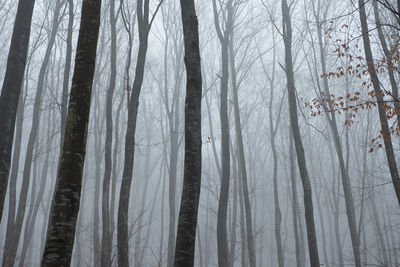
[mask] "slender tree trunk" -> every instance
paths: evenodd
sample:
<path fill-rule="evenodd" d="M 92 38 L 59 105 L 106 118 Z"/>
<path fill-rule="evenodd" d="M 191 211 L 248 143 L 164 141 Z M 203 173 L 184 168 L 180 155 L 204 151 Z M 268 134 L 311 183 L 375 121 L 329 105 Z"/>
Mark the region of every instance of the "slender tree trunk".
<path fill-rule="evenodd" d="M 111 266 L 112 238 L 110 226 L 110 221 L 114 214 L 110 214 L 110 183 L 112 171 L 112 161 L 113 123 L 112 119 L 113 107 L 113 97 L 115 88 L 117 69 L 116 63 L 117 57 L 116 44 L 117 40 L 115 6 L 115 0 L 111 0 L 110 3 L 109 18 L 110 16 L 111 42 L 111 68 L 110 81 L 107 93 L 106 104 L 106 128 L 105 151 L 105 164 L 102 194 L 102 233 L 101 256 L 101 266 L 106 267 Z"/>
<path fill-rule="evenodd" d="M 36 222 L 38 218 L 38 214 L 40 206 L 42 202 L 48 179 L 49 175 L 49 167 L 51 168 L 49 161 L 53 143 L 55 135 L 56 123 L 54 111 L 50 110 L 48 114 L 47 129 L 47 133 L 46 135 L 48 140 L 46 146 L 46 154 L 40 176 L 39 174 L 40 180 L 39 189 L 37 193 L 32 185 L 31 205 L 29 207 L 29 212 L 25 222 L 25 225 L 23 239 L 23 245 L 21 255 L 19 261 L 19 266 L 21 267 L 25 266 L 24 264 L 31 240 L 34 233 Z M 51 85 L 52 88 L 58 88 L 60 83 L 58 78 L 57 85 L 54 84 L 54 81 Z M 35 177 L 32 182 L 35 187 L 37 182 Z"/>
<path fill-rule="evenodd" d="M 334 144 L 338 159 L 341 173 L 342 183 L 345 201 L 348 223 L 352 245 L 355 264 L 356 267 L 361 267 L 360 248 L 359 241 L 359 237 L 357 231 L 357 225 L 355 215 L 355 210 L 353 197 L 349 175 L 345 163 L 342 146 L 339 133 L 337 126 L 335 113 L 331 112 L 333 113 L 328 113 L 326 117 L 333 137 Z M 314 8 L 314 15 L 316 19 L 317 27 L 318 39 L 321 63 L 322 71 L 323 74 L 327 73 L 324 47 L 323 46 L 324 42 L 322 38 L 322 27 L 319 14 L 320 6 L 320 0 L 318 3 L 317 12 Z M 326 76 L 322 76 L 324 93 L 326 96 L 330 96 L 330 91 L 328 83 L 328 79 Z M 324 104 L 325 106 L 329 106 L 329 109 L 333 110 L 334 108 L 330 103 L 330 101 L 327 105 L 325 101 Z"/>
<path fill-rule="evenodd" d="M 100 189 L 101 183 L 100 178 L 101 168 L 101 164 L 104 152 L 103 145 L 103 138 L 104 120 L 102 119 L 104 115 L 101 108 L 103 106 L 100 102 L 100 92 L 99 94 L 100 82 L 99 77 L 101 76 L 100 71 L 95 72 L 93 85 L 94 93 L 94 122 L 93 126 L 94 130 L 94 140 L 93 145 L 95 172 L 94 170 L 93 185 L 92 209 L 92 215 L 91 220 L 93 224 L 92 231 L 93 262 L 94 266 L 99 266 L 101 262 L 100 227 Z M 100 43 L 101 45 L 103 42 L 102 37 Z M 98 62 L 102 62 L 100 59 Z"/>
<path fill-rule="evenodd" d="M 239 159 L 237 155 L 237 150 L 235 154 L 233 148 L 231 151 L 231 156 L 233 160 L 232 168 L 233 172 L 232 176 L 233 180 L 233 196 L 232 211 L 231 220 L 230 239 L 231 237 L 230 246 L 230 250 L 228 264 L 230 267 L 234 266 L 236 247 L 237 235 L 236 237 L 237 220 L 238 200 L 238 196 L 239 192 L 238 191 L 239 173 L 238 169 Z M 233 147 L 232 142 L 231 145 Z"/>
<path fill-rule="evenodd" d="M 128 105 L 128 120 L 125 138 L 125 156 L 119 202 L 118 212 L 117 235 L 118 259 L 118 265 L 121 267 L 125 267 L 129 266 L 129 257 L 128 253 L 129 247 L 128 220 L 128 211 L 131 185 L 133 172 L 135 145 L 135 136 L 140 93 L 143 81 L 148 43 L 148 37 L 150 28 L 149 19 L 149 0 L 144 0 L 144 6 L 143 4 L 143 0 L 137 0 L 137 15 L 139 31 L 139 44 L 138 55 L 136 65 L 135 76 Z"/>
<path fill-rule="evenodd" d="M 5 197 L 7 189 L 13 140 L 14 138 L 15 123 L 20 95 L 24 74 L 28 52 L 32 17 L 35 0 L 19 0 L 18 7 L 12 35 L 5 76 L 1 92 L 0 101 L 0 127 L 1 131 L 0 138 L 0 223 L 2 216 Z"/>
<path fill-rule="evenodd" d="M 297 187 L 295 167 L 295 157 L 293 143 L 293 137 L 291 131 L 290 132 L 289 154 L 290 168 L 291 189 L 292 197 L 292 210 L 293 224 L 295 240 L 295 247 L 296 259 L 297 267 L 305 267 L 305 259 L 303 251 L 304 251 L 304 247 L 302 247 L 304 244 L 300 242 L 298 221 L 301 220 L 298 210 L 299 208 L 297 194 Z"/>
<path fill-rule="evenodd" d="M 380 82 L 377 75 L 375 67 L 371 49 L 369 34 L 367 21 L 365 8 L 365 4 L 364 0 L 358 0 L 359 8 L 359 12 L 361 24 L 361 28 L 363 35 L 364 50 L 368 67 L 368 71 L 372 82 L 377 100 L 378 106 L 379 116 L 383 140 L 389 168 L 394 188 L 399 204 L 400 206 L 400 179 L 395 157 L 391 137 L 391 135 L 385 110 L 384 105 L 383 97 L 384 95 L 380 85 Z"/>
<path fill-rule="evenodd" d="M 393 52 L 389 51 L 385 37 L 382 27 L 383 26 L 380 21 L 380 19 L 378 7 L 378 1 L 374 0 L 376 1 L 372 1 L 374 12 L 375 22 L 377 26 L 377 30 L 382 49 L 386 58 L 388 74 L 389 75 L 389 79 L 392 91 L 392 96 L 394 99 L 393 103 L 397 113 L 397 120 L 400 121 L 400 107 L 398 89 L 397 83 L 395 78 L 393 64 L 394 64 L 393 57 Z M 400 8 L 400 1 L 398 1 L 399 6 Z"/>
<path fill-rule="evenodd" d="M 195 242 L 198 208 L 201 184 L 201 148 L 202 144 L 201 137 L 201 110 L 202 88 L 201 66 L 199 46 L 199 38 L 197 17 L 196 14 L 194 0 L 180 0 L 185 50 L 185 59 L 187 83 L 185 106 L 185 143 L 184 166 L 184 179 L 182 191 L 181 206 L 179 215 L 174 262 L 174 267 L 194 267 L 194 262 Z"/>
<path fill-rule="evenodd" d="M 235 60 L 234 56 L 233 41 L 233 25 L 230 26 L 231 32 L 231 36 L 229 44 L 229 49 L 231 68 L 231 74 L 233 91 L 235 126 L 236 137 L 237 139 L 239 151 L 239 166 L 241 170 L 241 180 L 243 184 L 243 191 L 245 210 L 246 217 L 247 239 L 247 244 L 248 248 L 249 258 L 250 267 L 256 267 L 255 244 L 253 233 L 253 228 L 251 206 L 249 195 L 248 182 L 246 164 L 243 141 L 243 136 L 241 124 L 239 103 L 238 94 L 238 87 L 237 82 Z M 232 9 L 231 4 L 227 7 Z M 229 12 L 233 12 L 232 10 Z"/>
<path fill-rule="evenodd" d="M 21 94 L 18 108 L 17 115 L 16 128 L 16 132 L 13 155 L 12 167 L 10 176 L 9 187 L 9 202 L 7 224 L 6 240 L 11 238 L 12 232 L 14 225 L 15 221 L 16 205 L 17 201 L 16 197 L 17 193 L 17 183 L 18 173 L 20 161 L 21 145 L 22 137 L 23 126 L 25 105 L 25 96 Z M 28 83 L 26 79 L 26 88 Z M 5 250 L 4 254 L 8 252 Z"/>
<path fill-rule="evenodd" d="M 151 139 L 152 123 L 150 118 L 146 118 L 146 144 L 145 159 L 143 176 L 144 184 L 142 191 L 142 196 L 140 201 L 139 216 L 137 221 L 138 227 L 136 234 L 135 246 L 134 257 L 134 266 L 138 267 L 142 266 L 142 256 L 144 252 L 146 244 L 143 245 L 142 238 L 142 231 L 145 225 L 143 223 L 144 219 L 144 215 L 146 211 L 145 208 L 147 196 L 149 182 L 151 175 L 150 167 L 151 151 Z M 149 219 L 151 221 L 152 214 L 150 214 Z M 151 222 L 147 227 L 149 230 Z M 146 235 L 145 239 L 148 240 L 148 236 Z"/>
<path fill-rule="evenodd" d="M 39 127 L 41 114 L 41 104 L 45 81 L 47 68 L 49 64 L 59 25 L 59 14 L 61 7 L 61 2 L 57 1 L 55 4 L 53 17 L 50 35 L 42 64 L 39 73 L 37 89 L 34 102 L 32 124 L 28 141 L 23 172 L 23 177 L 17 213 L 10 237 L 5 243 L 5 248 L 8 253 L 3 256 L 3 266 L 13 266 L 15 260 L 23 225 L 31 176 L 32 160 L 33 162 L 35 145 Z"/>
<path fill-rule="evenodd" d="M 279 203 L 278 182 L 278 156 L 276 148 L 275 139 L 279 123 L 279 118 L 274 126 L 272 111 L 273 112 L 274 87 L 275 67 L 275 49 L 274 51 L 273 57 L 272 76 L 270 79 L 270 90 L 269 113 L 270 142 L 273 158 L 273 184 L 274 206 L 274 224 L 275 238 L 277 250 L 278 264 L 280 267 L 284 267 L 284 254 L 282 245 L 281 230 L 281 224 L 282 218 L 281 211 Z"/>
<path fill-rule="evenodd" d="M 32 201 L 30 211 L 25 223 L 24 237 L 23 246 L 21 254 L 19 261 L 19 266 L 21 267 L 25 266 L 25 260 L 27 252 L 28 251 L 30 242 L 33 235 L 40 205 L 42 201 L 44 194 L 44 190 L 46 187 L 48 175 L 49 162 L 49 158 L 54 137 L 54 131 L 55 127 L 54 122 L 55 122 L 54 117 L 52 121 L 49 117 L 49 119 L 47 135 L 49 139 L 46 150 L 47 151 L 42 169 L 41 176 L 41 181 L 38 193 L 37 194 L 37 199 Z M 54 126 L 50 127 L 50 122 L 53 121 L 53 125 Z M 32 188 L 32 194 L 35 195 L 36 193 Z"/>
<path fill-rule="evenodd" d="M 290 15 L 290 11 L 286 0 L 282 0 L 283 23 L 283 27 L 285 50 L 285 62 L 287 82 L 290 119 L 291 126 L 297 155 L 297 159 L 304 192 L 304 202 L 305 212 L 307 231 L 310 262 L 311 267 L 320 267 L 319 259 L 314 219 L 312 197 L 312 192 L 311 185 L 307 169 L 303 146 L 298 122 L 297 111 L 296 90 L 295 86 L 291 47 L 292 43 L 292 29 Z"/>
<path fill-rule="evenodd" d="M 78 40 L 77 53 L 71 91 L 70 96 L 66 128 L 60 167 L 50 213 L 45 249 L 43 255 L 41 266 L 68 266 L 70 265 L 77 218 L 79 209 L 83 168 L 85 156 L 86 141 L 90 109 L 92 85 L 95 67 L 98 35 L 100 23 L 101 5 L 101 0 L 83 0 L 82 4 L 81 23 Z"/>
<path fill-rule="evenodd" d="M 221 172 L 221 181 L 220 192 L 218 202 L 217 229 L 218 267 L 228 267 L 228 257 L 229 253 L 228 249 L 227 230 L 227 216 L 229 196 L 230 172 L 230 150 L 229 143 L 230 138 L 228 110 L 228 90 L 229 68 L 229 60 L 228 56 L 230 32 L 228 29 L 220 29 L 216 0 L 213 0 L 214 22 L 221 47 L 221 76 L 220 89 L 220 113 L 221 135 L 221 162 L 222 167 Z M 228 18 L 226 23 L 226 27 L 230 27 L 231 25 L 232 12 L 228 10 Z M 233 0 L 229 0 L 227 5 L 231 5 Z"/>
<path fill-rule="evenodd" d="M 243 192 L 243 187 L 242 183 L 239 182 L 239 192 L 240 196 L 239 200 L 240 220 L 240 224 L 241 244 L 241 265 L 242 267 L 246 267 L 247 266 L 246 247 L 247 249 L 246 242 L 247 238 L 246 237 L 245 220 L 244 216 L 245 217 L 244 213 L 245 213 L 244 209 Z"/>

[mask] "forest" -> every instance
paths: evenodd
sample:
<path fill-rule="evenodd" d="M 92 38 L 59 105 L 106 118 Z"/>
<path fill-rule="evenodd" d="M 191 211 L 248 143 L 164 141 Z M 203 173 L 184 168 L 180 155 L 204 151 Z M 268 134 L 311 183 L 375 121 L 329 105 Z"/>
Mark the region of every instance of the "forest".
<path fill-rule="evenodd" d="M 400 0 L 62 0 L 0 0 L 0 128 L 0 267 L 14 266 L 189 267 L 339 266 L 369 266 L 400 267 L 400 177 L 398 168 L 400 145 Z"/>

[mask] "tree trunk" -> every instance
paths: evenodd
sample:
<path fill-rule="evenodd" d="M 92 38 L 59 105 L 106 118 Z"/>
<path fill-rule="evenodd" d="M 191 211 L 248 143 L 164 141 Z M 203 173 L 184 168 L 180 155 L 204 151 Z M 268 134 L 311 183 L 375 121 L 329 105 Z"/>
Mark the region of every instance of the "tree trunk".
<path fill-rule="evenodd" d="M 229 27 L 231 31 L 231 36 L 229 44 L 229 49 L 231 68 L 231 73 L 234 108 L 235 126 L 236 137 L 237 139 L 239 151 L 239 166 L 241 170 L 241 180 L 243 184 L 244 207 L 245 207 L 247 235 L 247 244 L 248 248 L 249 258 L 250 267 L 256 267 L 255 244 L 254 246 L 253 228 L 251 206 L 249 195 L 247 174 L 245 152 L 244 154 L 243 136 L 241 124 L 239 103 L 238 94 L 238 87 L 237 82 L 235 60 L 234 56 L 233 41 L 233 24 Z M 232 6 L 228 4 L 228 8 L 230 8 L 232 13 Z"/>
<path fill-rule="evenodd" d="M 292 41 L 292 29 L 290 15 L 290 11 L 286 0 L 282 0 L 283 27 L 285 50 L 285 62 L 288 94 L 288 98 L 290 117 L 290 121 L 297 155 L 297 159 L 304 192 L 304 202 L 309 251 L 310 261 L 310 265 L 313 267 L 320 267 L 319 259 L 314 219 L 312 197 L 312 192 L 311 185 L 307 169 L 303 146 L 298 122 L 297 109 L 296 92 L 292 59 L 292 53 L 291 49 Z"/>
<path fill-rule="evenodd" d="M 15 123 L 20 95 L 26 63 L 29 45 L 32 17 L 35 0 L 19 0 L 18 7 L 12 35 L 6 70 L 0 97 L 0 126 L 1 131 L 0 138 L 0 223 L 2 216 L 5 197 L 7 189 L 13 140 L 14 138 Z"/>
<path fill-rule="evenodd" d="M 5 249 L 9 252 L 3 256 L 3 266 L 13 266 L 15 260 L 23 225 L 31 176 L 31 171 L 36 139 L 38 135 L 41 113 L 41 102 L 44 89 L 47 68 L 50 61 L 50 58 L 57 34 L 59 23 L 59 15 L 61 7 L 61 2 L 57 1 L 55 5 L 50 35 L 41 67 L 39 72 L 37 89 L 34 102 L 32 122 L 25 158 L 22 183 L 17 212 L 11 235 L 8 236 L 11 238 L 5 241 Z"/>
<path fill-rule="evenodd" d="M 293 137 L 291 131 L 290 132 L 289 154 L 290 168 L 291 191 L 292 195 L 292 211 L 293 223 L 295 242 L 295 247 L 296 259 L 297 267 L 305 267 L 305 260 L 304 253 L 301 252 L 305 250 L 304 249 L 303 245 L 300 241 L 299 228 L 302 225 L 297 223 L 302 219 L 299 215 L 298 209 L 299 209 L 297 194 L 297 187 L 295 167 L 295 159 L 293 143 Z"/>
<path fill-rule="evenodd" d="M 201 65 L 200 58 L 198 25 L 194 2 L 193 0 L 180 0 L 185 50 L 185 59 L 187 83 L 185 106 L 185 143 L 184 166 L 184 178 L 176 241 L 174 264 L 175 267 L 194 267 L 194 262 L 195 242 L 199 199 L 200 195 L 201 181 L 201 153 L 202 142 L 201 137 L 201 110 L 202 88 Z"/>
<path fill-rule="evenodd" d="M 49 223 L 46 240 L 41 266 L 70 266 L 76 223 L 79 209 L 83 168 L 85 156 L 86 141 L 90 109 L 92 85 L 95 67 L 98 35 L 100 22 L 101 4 L 101 0 L 83 0 L 82 5 L 81 26 L 80 26 L 72 86 L 70 96 L 66 128 L 60 167 L 49 217 Z"/>
<path fill-rule="evenodd" d="M 102 194 L 102 233 L 101 256 L 101 267 L 107 267 L 111 266 L 112 238 L 110 226 L 110 221 L 114 214 L 110 214 L 110 184 L 112 168 L 112 162 L 113 122 L 112 118 L 113 108 L 113 97 L 115 88 L 117 69 L 116 63 L 117 57 L 116 45 L 117 39 L 115 9 L 115 0 L 111 0 L 110 3 L 109 18 L 110 16 L 111 44 L 111 71 L 109 84 L 106 101 L 106 128 L 105 151 L 105 164 Z"/>
<path fill-rule="evenodd" d="M 355 215 L 355 210 L 353 197 L 349 175 L 345 163 L 342 146 L 334 112 L 325 114 L 333 137 L 334 144 L 338 159 L 341 173 L 342 183 L 345 201 L 348 223 L 352 245 L 355 264 L 356 267 L 361 267 L 359 237 L 357 231 L 357 225 Z M 324 43 L 322 37 L 322 26 L 319 20 L 320 0 L 318 3 L 317 12 L 314 8 L 314 16 L 316 20 L 317 26 L 318 39 L 321 63 L 322 71 L 323 74 L 327 73 L 326 66 L 325 53 L 323 45 Z M 330 96 L 330 91 L 327 76 L 323 76 L 323 88 L 325 96 Z M 335 109 L 329 101 L 328 105 L 324 100 L 325 107 L 329 107 L 330 110 Z M 319 85 L 318 79 L 317 81 Z"/>
<path fill-rule="evenodd" d="M 118 266 L 125 267 L 129 266 L 129 258 L 128 254 L 129 246 L 128 221 L 128 213 L 131 185 L 133 172 L 135 145 L 135 136 L 140 93 L 143 81 L 145 64 L 148 44 L 148 36 L 150 28 L 149 21 L 149 0 L 145 0 L 143 10 L 143 0 L 137 0 L 137 15 L 139 31 L 139 46 L 134 81 L 132 87 L 132 91 L 128 105 L 128 120 L 125 139 L 125 156 L 123 172 L 120 193 L 118 212 L 117 235 L 118 259 Z"/>
<path fill-rule="evenodd" d="M 369 35 L 368 26 L 366 17 L 365 4 L 364 0 L 358 0 L 359 6 L 359 12 L 361 24 L 361 28 L 363 35 L 364 50 L 369 73 L 373 85 L 378 106 L 379 116 L 384 144 L 389 168 L 393 184 L 399 205 L 400 205 L 400 179 L 392 144 L 391 135 L 385 110 L 384 105 L 383 97 L 384 95 L 382 90 L 380 84 L 376 71 L 372 54 Z"/>
<path fill-rule="evenodd" d="M 229 68 L 229 60 L 228 55 L 230 32 L 228 29 L 220 29 L 216 0 L 213 0 L 214 23 L 221 46 L 221 67 L 220 98 L 220 113 L 221 135 L 221 162 L 222 167 L 221 172 L 221 181 L 220 192 L 218 202 L 217 229 L 218 267 L 228 267 L 228 258 L 229 253 L 228 250 L 227 231 L 226 227 L 229 196 L 230 172 L 230 150 L 229 143 L 230 136 L 229 129 L 228 106 L 228 90 Z M 231 25 L 232 12 L 228 12 L 228 18 L 226 23 L 226 27 L 230 27 Z M 232 4 L 232 0 L 229 0 L 227 5 Z"/>

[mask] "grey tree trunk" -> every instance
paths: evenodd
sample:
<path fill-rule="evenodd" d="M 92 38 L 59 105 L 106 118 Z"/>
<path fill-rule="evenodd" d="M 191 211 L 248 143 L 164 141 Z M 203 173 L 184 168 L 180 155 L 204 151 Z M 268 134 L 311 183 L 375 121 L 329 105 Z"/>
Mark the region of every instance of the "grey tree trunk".
<path fill-rule="evenodd" d="M 9 202 L 7 224 L 6 229 L 10 229 L 6 234 L 6 240 L 11 238 L 13 226 L 15 222 L 16 205 L 17 201 L 16 197 L 17 193 L 17 183 L 18 173 L 20 161 L 21 145 L 22 137 L 23 126 L 25 105 L 25 98 L 26 92 L 25 95 L 21 94 L 17 114 L 16 128 L 13 155 L 12 167 L 10 175 L 9 188 Z M 26 80 L 26 88 L 28 83 Z"/>
<path fill-rule="evenodd" d="M 148 36 L 151 25 L 149 23 L 149 0 L 137 0 L 137 18 L 139 30 L 139 44 L 138 55 L 136 65 L 135 76 L 130 97 L 128 97 L 128 120 L 125 138 L 125 156 L 120 193 L 120 196 L 118 209 L 117 236 L 118 258 L 118 265 L 121 267 L 125 267 L 129 266 L 129 258 L 128 254 L 129 246 L 128 223 L 128 212 L 130 195 L 130 191 L 133 173 L 135 145 L 135 135 L 140 93 L 143 81 L 148 43 Z"/>
<path fill-rule="evenodd" d="M 369 73 L 374 89 L 377 100 L 378 106 L 379 116 L 382 133 L 388 165 L 397 199 L 400 206 L 400 179 L 396 161 L 394 153 L 390 130 L 384 107 L 383 95 L 384 97 L 376 71 L 372 54 L 371 48 L 367 21 L 365 7 L 365 0 L 358 0 L 359 8 L 359 12 L 361 24 L 361 28 L 363 35 L 364 50 Z"/>
<path fill-rule="evenodd" d="M 288 97 L 290 120 L 297 156 L 298 165 L 303 186 L 305 214 L 307 230 L 308 243 L 310 260 L 310 264 L 312 267 L 316 267 L 320 266 L 314 220 L 311 185 L 307 169 L 303 146 L 298 122 L 297 109 L 296 92 L 292 59 L 292 53 L 291 49 L 292 41 L 292 29 L 290 15 L 290 11 L 286 0 L 282 0 L 283 26 L 283 30 L 285 50 L 285 69 L 287 80 Z"/>
<path fill-rule="evenodd" d="M 221 46 L 221 66 L 220 97 L 220 113 L 221 135 L 221 163 L 222 167 L 221 172 L 221 181 L 220 192 L 218 202 L 217 229 L 218 267 L 228 267 L 228 262 L 229 256 L 227 234 L 227 210 L 229 198 L 230 170 L 230 150 L 229 143 L 230 138 L 228 110 L 228 90 L 229 68 L 229 60 L 228 56 L 229 44 L 229 40 L 231 31 L 228 27 L 232 27 L 232 10 L 227 7 L 228 16 L 225 29 L 221 29 L 217 11 L 216 0 L 213 0 L 214 23 Z M 232 0 L 228 0 L 227 6 L 232 4 Z"/>
<path fill-rule="evenodd" d="M 19 0 L 18 7 L 12 35 L 5 76 L 1 92 L 0 101 L 0 127 L 1 131 L 0 138 L 0 223 L 2 216 L 5 197 L 6 195 L 12 150 L 12 146 L 14 137 L 15 123 L 20 95 L 26 63 L 29 45 L 30 34 L 33 11 L 35 0 Z"/>
<path fill-rule="evenodd" d="M 184 165 L 184 178 L 182 191 L 181 204 L 179 215 L 175 250 L 174 267 L 194 267 L 195 242 L 199 199 L 200 195 L 201 181 L 202 152 L 201 127 L 201 110 L 202 88 L 201 66 L 199 44 L 199 40 L 198 23 L 195 8 L 194 0 L 180 0 L 184 40 L 185 54 L 186 78 L 187 76 L 185 107 L 185 142 Z"/>
<path fill-rule="evenodd" d="M 110 56 L 111 60 L 110 65 L 111 69 L 110 78 L 106 101 L 106 128 L 105 151 L 105 165 L 103 181 L 102 198 L 102 232 L 101 255 L 101 267 L 107 267 L 111 266 L 112 260 L 111 256 L 112 248 L 112 238 L 110 224 L 111 217 L 113 217 L 113 213 L 110 213 L 110 183 L 112 171 L 112 162 L 113 122 L 112 118 L 113 110 L 113 97 L 115 88 L 117 71 L 117 53 L 116 46 L 117 39 L 116 24 L 117 20 L 115 12 L 115 0 L 111 0 L 110 3 L 110 8 L 109 12 L 111 36 L 111 52 Z"/>
<path fill-rule="evenodd" d="M 64 142 L 62 155 L 60 159 L 61 162 L 59 170 L 50 213 L 45 248 L 42 259 L 41 266 L 69 266 L 71 261 L 72 250 L 74 242 L 76 223 L 79 209 L 82 181 L 82 177 L 85 155 L 86 141 L 90 109 L 92 85 L 95 68 L 97 43 L 100 23 L 101 4 L 101 0 L 83 0 L 82 4 L 81 23 L 79 33 L 72 87 L 70 95 L 68 112 Z"/>
<path fill-rule="evenodd" d="M 291 130 L 290 131 L 289 155 L 290 167 L 291 193 L 292 193 L 292 210 L 293 224 L 293 228 L 295 239 L 295 247 L 296 259 L 297 267 L 305 267 L 304 243 L 300 241 L 300 236 L 299 232 L 300 232 L 299 228 L 301 228 L 301 223 L 297 223 L 302 219 L 299 215 L 299 209 L 297 193 L 296 171 L 295 170 L 295 157 L 293 143 L 293 138 Z"/>
<path fill-rule="evenodd" d="M 246 165 L 246 161 L 243 142 L 243 136 L 241 123 L 239 103 L 238 94 L 238 90 L 236 70 L 234 53 L 233 42 L 233 27 L 234 29 L 233 18 L 229 27 L 230 31 L 231 29 L 229 45 L 229 51 L 231 67 L 231 75 L 233 96 L 234 108 L 235 127 L 236 137 L 238 145 L 239 159 L 239 166 L 241 170 L 241 181 L 243 184 L 243 192 L 245 212 L 247 235 L 247 244 L 249 257 L 249 261 L 250 267 L 256 267 L 255 244 L 253 233 L 253 228 L 251 206 L 249 194 L 247 172 Z M 228 4 L 228 12 L 233 13 L 232 6 L 231 4 Z"/>
<path fill-rule="evenodd" d="M 333 137 L 334 144 L 338 159 L 341 173 L 342 183 L 345 201 L 348 223 L 352 245 L 355 264 L 356 267 L 361 267 L 360 248 L 359 239 L 355 214 L 355 210 L 353 197 L 349 175 L 345 163 L 342 146 L 334 112 L 325 114 Z M 327 73 L 325 55 L 324 46 L 324 42 L 322 38 L 322 24 L 320 21 L 320 15 L 319 13 L 321 9 L 320 1 L 318 1 L 318 6 L 313 9 L 316 21 L 321 64 L 322 72 L 323 74 Z M 328 83 L 328 78 L 324 75 L 322 79 L 323 81 L 323 88 L 325 96 L 330 96 L 330 89 Z M 324 105 L 333 111 L 334 108 L 330 102 L 328 104 L 324 101 Z M 318 85 L 320 81 L 317 79 Z"/>
<path fill-rule="evenodd" d="M 279 116 L 274 126 L 273 111 L 274 89 L 276 53 L 275 48 L 273 50 L 273 59 L 272 72 L 271 77 L 268 77 L 270 84 L 270 98 L 268 107 L 269 115 L 270 144 L 272 152 L 273 160 L 273 174 L 272 178 L 273 182 L 274 208 L 274 229 L 276 245 L 277 249 L 278 265 L 282 267 L 284 266 L 284 254 L 282 245 L 281 230 L 281 224 L 282 218 L 281 211 L 279 203 L 278 180 L 278 157 L 275 140 L 279 124 L 280 117 L 280 113 L 281 107 L 279 110 Z M 266 67 L 262 64 L 265 73 L 267 73 Z M 275 36 L 273 32 L 273 42 L 275 42 Z M 297 222 L 296 224 L 296 232 L 297 230 Z"/>
<path fill-rule="evenodd" d="M 40 122 L 41 112 L 41 104 L 47 70 L 58 30 L 59 22 L 59 15 L 61 7 L 61 2 L 57 1 L 55 4 L 50 34 L 42 64 L 39 72 L 37 89 L 35 97 L 33 110 L 32 123 L 26 151 L 23 173 L 22 183 L 15 221 L 12 229 L 9 230 L 13 232 L 8 236 L 11 238 L 5 240 L 5 248 L 8 253 L 3 255 L 3 266 L 13 266 L 15 260 L 23 225 L 31 176 L 32 162 L 34 158 L 34 151 Z"/>
<path fill-rule="evenodd" d="M 382 26 L 380 19 L 378 5 L 378 1 L 372 1 L 374 12 L 375 22 L 377 26 L 377 29 L 378 35 L 382 49 L 386 58 L 388 74 L 389 75 L 389 79 L 392 91 L 393 102 L 395 109 L 397 113 L 397 120 L 400 121 L 400 107 L 398 89 L 397 83 L 395 78 L 393 64 L 394 66 L 393 56 L 393 52 L 389 51 L 384 32 L 383 31 Z M 399 6 L 400 8 L 400 1 L 398 1 Z"/>
<path fill-rule="evenodd" d="M 45 188 L 46 188 L 48 178 L 49 160 L 52 146 L 54 139 L 56 126 L 55 124 L 56 120 L 55 120 L 53 112 L 49 112 L 47 127 L 47 133 L 48 141 L 46 145 L 46 154 L 43 165 L 42 170 L 40 175 L 41 179 L 39 187 L 39 191 L 37 193 L 32 189 L 33 200 L 30 207 L 29 214 L 26 219 L 24 232 L 23 239 L 23 245 L 21 255 L 19 261 L 19 266 L 21 267 L 25 266 L 25 259 L 29 246 L 31 240 L 34 232 L 36 221 L 38 217 L 39 208 L 42 203 Z M 32 181 L 35 183 L 37 181 Z"/>

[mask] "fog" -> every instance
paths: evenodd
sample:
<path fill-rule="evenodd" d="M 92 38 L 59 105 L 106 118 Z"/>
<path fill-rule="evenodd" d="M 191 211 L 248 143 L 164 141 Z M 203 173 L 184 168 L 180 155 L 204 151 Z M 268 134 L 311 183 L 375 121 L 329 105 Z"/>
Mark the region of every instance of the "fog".
<path fill-rule="evenodd" d="M 192 1 L 186 0 L 78 0 L 0 0 L 0 79 L 3 83 L 0 100 L 0 203 L 0 244 L 1 266 L 180 266 L 217 267 L 296 266 L 400 266 L 400 181 L 398 169 L 400 141 L 400 106 L 398 96 L 399 73 L 400 3 L 394 0 L 348 1 L 318 0 L 194 0 L 198 31 Z"/>

